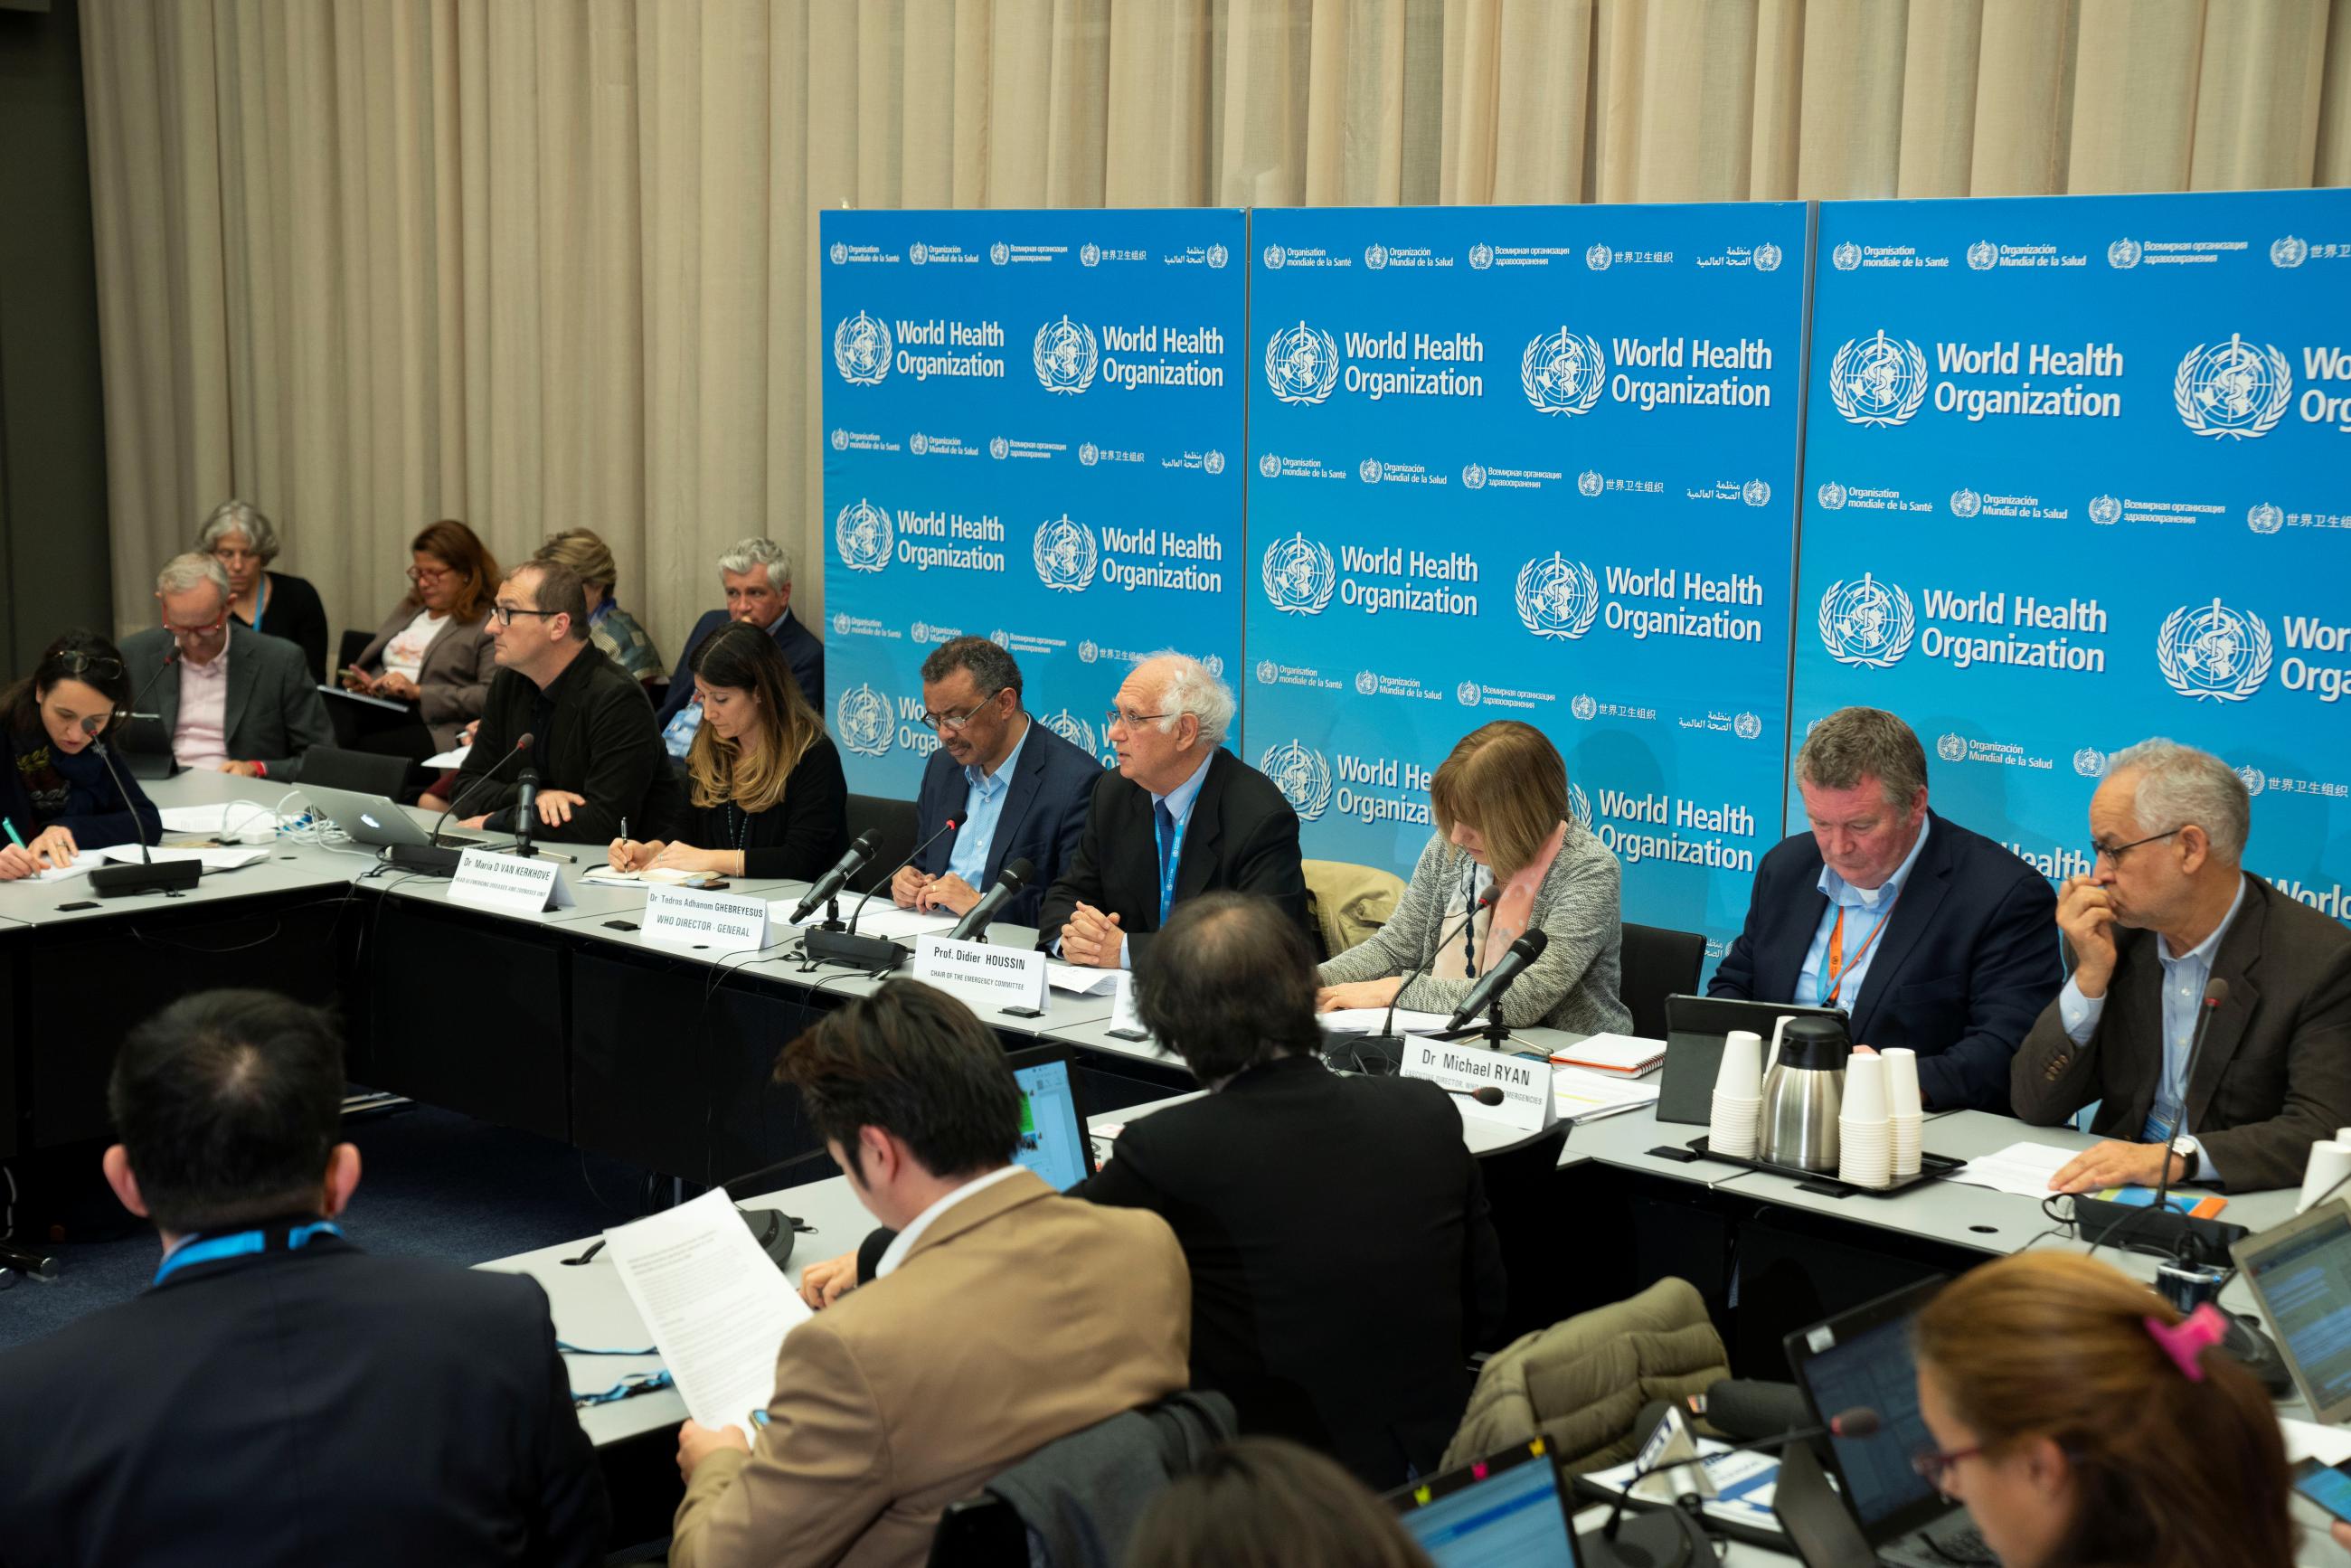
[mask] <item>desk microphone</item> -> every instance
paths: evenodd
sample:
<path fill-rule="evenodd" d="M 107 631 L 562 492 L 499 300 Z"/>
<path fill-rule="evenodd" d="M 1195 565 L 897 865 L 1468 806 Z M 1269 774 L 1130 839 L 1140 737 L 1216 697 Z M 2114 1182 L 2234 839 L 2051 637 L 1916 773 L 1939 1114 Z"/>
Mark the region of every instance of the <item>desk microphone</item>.
<path fill-rule="evenodd" d="M 1448 942 L 1481 911 L 1490 907 L 1499 896 L 1499 884 L 1492 885 L 1468 907 L 1448 931 L 1443 929 L 1428 957 L 1407 975 L 1388 1006 L 1379 1033 L 1360 1037 L 1343 1049 L 1334 1045 L 1326 1054 L 1326 1060 L 1334 1060 L 1344 1053 L 1347 1064 L 1359 1071 L 1365 1071 L 1366 1051 L 1372 1052 L 1371 1060 L 1383 1063 L 1385 1072 L 1394 1073 L 1401 1065 L 1404 1040 L 1394 1031 L 1394 1017 L 1402 993 L 1432 967 Z"/>
<path fill-rule="evenodd" d="M 1626 1507 L 1637 1484 L 1656 1470 L 1704 1466 L 1729 1455 L 1766 1449 L 1779 1449 L 1822 1437 L 1862 1438 L 1876 1435 L 1884 1425 L 1879 1411 L 1865 1406 L 1844 1409 L 1820 1424 L 1733 1445 L 1720 1452 L 1696 1458 L 1686 1457 L 1667 1460 L 1670 1446 L 1630 1476 L 1612 1503 L 1610 1513 L 1599 1532 L 1581 1539 L 1581 1559 L 1587 1568 L 1629 1568 L 1656 1562 L 1655 1549 L 1627 1542 L 1621 1551 L 1616 1544 Z M 1683 1537 L 1674 1563 L 1687 1561 L 1691 1535 L 1702 1548 L 1705 1537 L 1698 1518 L 1679 1511 L 1676 1532 Z M 1671 1408 L 1660 1404 L 1652 1407 L 1662 1413 Z M 1656 1419 L 1644 1411 L 1654 1431 Z"/>
<path fill-rule="evenodd" d="M 957 819 L 950 818 L 869 890 L 852 913 L 845 932 L 814 928 L 803 935 L 803 953 L 810 961 L 841 963 L 865 970 L 883 972 L 897 968 L 909 956 L 904 945 L 883 937 L 857 936 L 857 925 L 863 910 L 877 893 L 943 836 L 954 831 L 961 824 Z"/>
<path fill-rule="evenodd" d="M 2101 1231 L 2086 1255 L 2094 1255 L 2097 1248 L 2150 1216 L 2158 1218 L 2157 1235 L 2172 1232 L 2175 1244 L 2196 1234 L 2185 1216 L 2167 1219 L 2171 1144 L 2178 1138 L 2187 1113 L 2187 1102 L 2203 1044 L 2216 1013 L 2229 994 L 2228 981 L 2216 977 L 2207 981 L 2199 1005 L 2199 1013 L 2182 1074 L 2180 1102 L 2161 1142 L 2166 1154 L 2155 1200 L 2147 1208 L 2132 1210 L 2121 1222 L 2108 1225 Z M 2076 1218 L 2080 1218 L 2080 1197 L 2076 1197 Z"/>
<path fill-rule="evenodd" d="M 533 854 L 532 839 L 538 789 L 538 778 L 534 768 L 526 766 L 517 774 L 517 794 L 515 808 L 515 851 L 527 859 Z"/>
<path fill-rule="evenodd" d="M 1499 1004 L 1502 996 L 1524 970 L 1541 957 L 1548 944 L 1548 933 L 1540 927 L 1527 931 L 1512 943 L 1501 960 L 1481 977 L 1446 1025 L 1447 1031 L 1464 1028 L 1481 1010 L 1490 1004 L 1494 1010 L 1494 1029 L 1499 1030 Z"/>
<path fill-rule="evenodd" d="M 511 751 L 484 773 L 458 790 L 434 826 L 431 836 L 436 842 L 445 824 L 462 803 L 473 795 L 475 790 L 493 780 L 500 771 L 530 749 L 536 738 L 529 732 L 518 737 Z"/>
<path fill-rule="evenodd" d="M 870 830 L 857 838 L 836 863 L 815 883 L 796 906 L 786 924 L 798 925 L 817 907 L 836 897 L 844 884 L 869 862 L 875 847 L 875 834 Z"/>
<path fill-rule="evenodd" d="M 1470 1099 L 1483 1105 L 1495 1106 L 1502 1104 L 1506 1097 L 1502 1090 L 1493 1085 L 1485 1085 L 1473 1090 L 1464 1090 L 1447 1087 L 1447 1093 Z"/>
<path fill-rule="evenodd" d="M 528 732 L 517 737 L 512 749 L 493 766 L 457 790 L 434 824 L 425 845 L 391 845 L 382 852 L 388 864 L 411 873 L 445 876 L 454 874 L 462 860 L 462 851 L 441 844 L 438 840 L 445 824 L 465 801 L 533 747 L 535 736 Z"/>
<path fill-rule="evenodd" d="M 964 941 L 985 938 L 985 932 L 997 913 L 1035 876 L 1035 866 L 1027 858 L 1017 858 L 1003 867 L 996 883 L 958 922 L 950 933 L 951 939 Z"/>
<path fill-rule="evenodd" d="M 109 773 L 131 818 L 142 859 L 140 865 L 102 866 L 89 872 L 91 889 L 102 897 L 152 891 L 172 892 L 196 884 L 203 866 L 197 858 L 154 862 L 146 838 L 144 825 L 133 800 L 113 761 L 109 746 L 99 736 L 106 722 L 93 716 L 80 720 L 80 727 Z"/>

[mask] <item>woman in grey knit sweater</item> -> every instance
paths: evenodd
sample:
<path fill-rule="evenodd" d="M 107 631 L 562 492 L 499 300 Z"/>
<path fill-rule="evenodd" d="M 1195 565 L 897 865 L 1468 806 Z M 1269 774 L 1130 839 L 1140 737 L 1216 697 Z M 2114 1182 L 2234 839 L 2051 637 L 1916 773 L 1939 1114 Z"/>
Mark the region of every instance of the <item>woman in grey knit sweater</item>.
<path fill-rule="evenodd" d="M 1541 926 L 1550 944 L 1502 998 L 1502 1019 L 1513 1029 L 1541 1024 L 1587 1033 L 1628 1030 L 1632 1019 L 1619 998 L 1621 870 L 1616 856 L 1569 816 L 1565 764 L 1549 739 L 1531 725 L 1507 719 L 1484 726 L 1460 740 L 1432 779 L 1431 800 L 1438 832 L 1425 849 L 1393 917 L 1375 936 L 1321 965 L 1322 1009 L 1388 1006 L 1449 1013 L 1523 932 Z M 1463 914 L 1490 888 L 1498 891 L 1493 904 L 1465 923 Z M 1428 968 L 1406 988 L 1402 977 Z"/>

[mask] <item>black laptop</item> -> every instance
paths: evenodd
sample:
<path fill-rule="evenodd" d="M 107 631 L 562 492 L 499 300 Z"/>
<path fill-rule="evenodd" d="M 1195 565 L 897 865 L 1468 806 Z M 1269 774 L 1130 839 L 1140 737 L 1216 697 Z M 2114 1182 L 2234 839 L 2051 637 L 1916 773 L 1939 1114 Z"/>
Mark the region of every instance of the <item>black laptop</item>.
<path fill-rule="evenodd" d="M 1662 1071 L 1656 1116 L 1657 1121 L 1706 1126 L 1711 1122 L 1711 1102 L 1727 1034 L 1742 1030 L 1757 1033 L 1764 1042 L 1767 1058 L 1780 1015 L 1830 1017 L 1849 1022 L 1844 1009 L 1677 994 L 1667 997 L 1667 1049 Z"/>

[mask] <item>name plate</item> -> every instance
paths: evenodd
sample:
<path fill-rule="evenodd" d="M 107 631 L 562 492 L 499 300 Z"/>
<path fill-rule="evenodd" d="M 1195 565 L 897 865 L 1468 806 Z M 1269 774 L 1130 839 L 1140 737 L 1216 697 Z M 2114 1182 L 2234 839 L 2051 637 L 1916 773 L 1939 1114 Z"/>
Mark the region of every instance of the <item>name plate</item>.
<path fill-rule="evenodd" d="M 1134 993 L 1134 977 L 1130 971 L 1116 971 L 1110 1026 L 1112 1032 L 1129 1035 L 1139 1040 L 1149 1040 L 1149 1032 L 1139 1018 Z"/>
<path fill-rule="evenodd" d="M 1548 1061 L 1520 1058 L 1479 1047 L 1416 1037 L 1405 1038 L 1400 1075 L 1426 1079 L 1458 1093 L 1455 1101 L 1462 1113 L 1531 1132 L 1541 1131 L 1557 1122 L 1552 1068 Z M 1470 1097 L 1479 1088 L 1499 1088 L 1504 1097 L 1499 1104 L 1485 1105 Z"/>
<path fill-rule="evenodd" d="M 648 887 L 644 917 L 641 925 L 640 941 L 670 946 L 698 946 L 732 953 L 758 951 L 768 946 L 769 905 L 764 898 L 656 884 Z"/>
<path fill-rule="evenodd" d="M 574 906 L 575 902 L 559 862 L 536 856 L 528 857 L 486 849 L 465 849 L 450 884 L 450 902 L 507 913 L 529 914 Z"/>
<path fill-rule="evenodd" d="M 1047 956 L 1040 951 L 926 936 L 916 938 L 914 977 L 962 998 L 980 1010 L 1021 1008 L 1045 1010 L 1048 994 Z"/>

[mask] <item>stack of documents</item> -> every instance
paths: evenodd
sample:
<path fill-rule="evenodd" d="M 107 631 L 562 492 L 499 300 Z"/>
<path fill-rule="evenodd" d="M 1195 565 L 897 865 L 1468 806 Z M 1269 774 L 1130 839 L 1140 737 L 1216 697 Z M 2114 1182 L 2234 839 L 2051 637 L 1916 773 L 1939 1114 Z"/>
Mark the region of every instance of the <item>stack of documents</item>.
<path fill-rule="evenodd" d="M 1340 1034 L 1374 1034 L 1380 1032 L 1390 1009 L 1383 1008 L 1341 1009 L 1318 1013 L 1318 1021 L 1326 1032 Z M 1430 1034 L 1443 1030 L 1449 1021 L 1449 1014 L 1399 1009 L 1394 1010 L 1394 1029 L 1397 1034 Z"/>
<path fill-rule="evenodd" d="M 1665 1041 L 1615 1033 L 1600 1033 L 1555 1051 L 1552 1061 L 1575 1067 L 1636 1077 L 1651 1072 L 1662 1064 L 1667 1049 Z"/>

